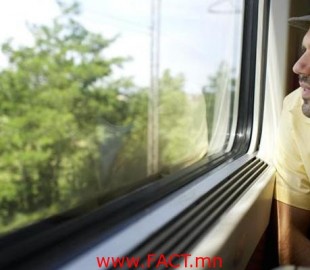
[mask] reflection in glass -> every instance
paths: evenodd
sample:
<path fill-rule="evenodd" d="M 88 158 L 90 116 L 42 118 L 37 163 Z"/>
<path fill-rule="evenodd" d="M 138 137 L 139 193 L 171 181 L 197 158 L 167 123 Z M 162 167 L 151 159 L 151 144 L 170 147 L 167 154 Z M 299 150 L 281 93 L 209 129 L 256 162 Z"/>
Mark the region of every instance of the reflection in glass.
<path fill-rule="evenodd" d="M 8 2 L 0 15 L 3 24 L 19 29 L 0 36 L 2 45 L 0 83 L 0 235 L 9 232 L 83 204 L 93 198 L 100 196 L 104 202 L 191 165 L 204 157 L 223 151 L 229 151 L 234 137 L 240 68 L 243 0 L 227 1 L 235 12 L 214 12 L 214 1 L 196 0 L 102 0 L 81 1 L 80 5 L 63 1 L 57 5 L 54 1 L 44 0 L 34 12 L 28 0 L 26 6 L 15 0 Z M 19 26 L 12 18 L 23 16 Z M 17 7 L 24 10 L 22 14 Z M 9 40 L 11 33 L 15 35 Z"/>

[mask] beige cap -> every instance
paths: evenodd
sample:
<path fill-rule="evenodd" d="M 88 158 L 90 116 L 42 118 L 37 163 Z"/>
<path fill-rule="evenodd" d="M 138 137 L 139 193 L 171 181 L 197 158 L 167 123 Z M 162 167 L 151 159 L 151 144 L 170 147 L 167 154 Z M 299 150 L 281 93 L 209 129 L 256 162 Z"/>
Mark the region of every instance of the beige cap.
<path fill-rule="evenodd" d="M 297 17 L 293 17 L 288 20 L 289 24 L 295 27 L 305 30 L 309 30 L 310 24 L 310 15 L 306 15 L 306 16 Z"/>

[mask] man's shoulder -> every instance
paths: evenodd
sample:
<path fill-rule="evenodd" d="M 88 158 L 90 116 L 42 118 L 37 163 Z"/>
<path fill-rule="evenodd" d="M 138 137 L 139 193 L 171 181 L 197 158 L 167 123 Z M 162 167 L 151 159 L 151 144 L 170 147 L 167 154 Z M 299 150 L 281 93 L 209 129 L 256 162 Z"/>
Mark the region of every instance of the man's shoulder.
<path fill-rule="evenodd" d="M 285 97 L 285 98 L 283 102 L 282 114 L 281 112 L 280 122 L 284 122 L 287 129 L 288 128 L 292 128 L 293 125 L 295 129 L 298 124 L 298 126 L 310 121 L 310 118 L 307 118 L 303 115 L 302 110 L 303 101 L 302 96 L 302 88 L 298 88 Z"/>
<path fill-rule="evenodd" d="M 298 88 L 285 97 L 283 104 L 283 109 L 286 110 L 290 111 L 295 108 L 297 108 L 299 109 L 302 103 L 301 93 L 302 89 L 300 88 Z"/>

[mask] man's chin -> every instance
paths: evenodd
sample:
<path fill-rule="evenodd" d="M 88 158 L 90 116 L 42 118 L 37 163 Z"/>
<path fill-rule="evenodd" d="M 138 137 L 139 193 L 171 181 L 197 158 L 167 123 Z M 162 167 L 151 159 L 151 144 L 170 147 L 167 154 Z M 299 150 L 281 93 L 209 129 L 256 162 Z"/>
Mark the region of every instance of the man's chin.
<path fill-rule="evenodd" d="M 302 106 L 302 111 L 305 116 L 309 118 L 310 118 L 310 104 L 308 99 L 308 102 L 304 101 L 304 104 Z"/>

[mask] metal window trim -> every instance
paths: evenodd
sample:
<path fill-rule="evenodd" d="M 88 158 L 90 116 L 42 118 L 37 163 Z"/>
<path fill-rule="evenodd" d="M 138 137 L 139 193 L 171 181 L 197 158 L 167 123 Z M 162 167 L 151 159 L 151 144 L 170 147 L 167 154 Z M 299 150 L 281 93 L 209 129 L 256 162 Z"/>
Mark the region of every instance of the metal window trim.
<path fill-rule="evenodd" d="M 119 225 L 112 235 L 104 233 L 97 238 L 102 241 L 83 253 L 75 254 L 70 255 L 72 259 L 63 265 L 63 269 L 70 269 L 96 267 L 96 256 L 106 256 L 117 257 L 126 256 L 131 251 L 146 240 L 176 217 L 206 193 L 216 187 L 222 180 L 238 170 L 256 155 L 245 155 L 222 168 L 199 178 L 194 182 L 173 193 L 164 199 L 132 217 L 131 220 Z"/>

